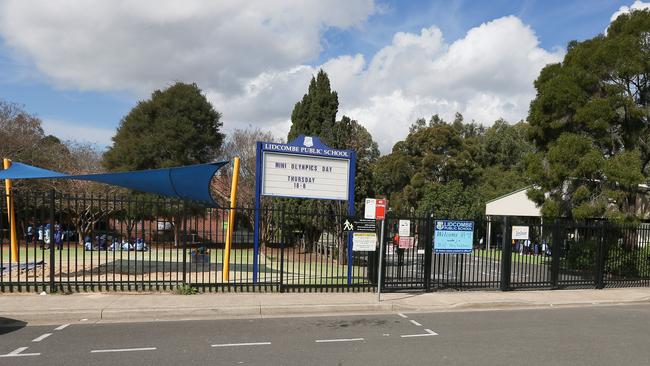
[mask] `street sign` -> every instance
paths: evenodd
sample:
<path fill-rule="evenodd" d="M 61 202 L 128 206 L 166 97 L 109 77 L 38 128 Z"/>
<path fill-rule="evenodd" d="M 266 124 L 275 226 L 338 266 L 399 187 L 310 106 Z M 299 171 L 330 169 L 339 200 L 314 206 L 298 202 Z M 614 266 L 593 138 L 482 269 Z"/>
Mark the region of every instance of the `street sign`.
<path fill-rule="evenodd" d="M 471 253 L 473 246 L 473 237 L 474 221 L 439 220 L 435 220 L 434 247 L 434 253 Z"/>
<path fill-rule="evenodd" d="M 353 245 L 352 247 L 353 251 L 375 251 L 377 242 L 377 237 L 375 233 L 357 232 L 353 232 Z"/>
<path fill-rule="evenodd" d="M 398 236 L 402 237 L 406 237 L 410 236 L 410 220 L 399 220 Z"/>
<path fill-rule="evenodd" d="M 376 215 L 376 200 L 372 198 L 366 198 L 365 201 L 364 218 L 367 219 L 375 219 Z"/>
<path fill-rule="evenodd" d="M 386 199 L 377 199 L 376 202 L 376 207 L 375 218 L 378 220 L 384 220 L 386 211 L 387 201 Z"/>
<path fill-rule="evenodd" d="M 372 219 L 360 219 L 349 217 L 342 222 L 343 227 L 343 231 L 361 232 L 374 233 L 376 232 L 376 221 Z"/>

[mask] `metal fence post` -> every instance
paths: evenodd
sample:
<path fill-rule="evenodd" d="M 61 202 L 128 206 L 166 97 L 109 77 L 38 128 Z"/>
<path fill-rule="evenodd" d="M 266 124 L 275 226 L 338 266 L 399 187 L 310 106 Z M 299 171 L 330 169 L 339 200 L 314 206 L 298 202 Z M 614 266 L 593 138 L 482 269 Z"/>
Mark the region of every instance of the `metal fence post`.
<path fill-rule="evenodd" d="M 182 280 L 183 286 L 187 285 L 187 236 L 188 238 L 187 231 L 187 226 L 185 214 L 185 204 L 184 202 L 180 205 L 182 212 L 180 213 L 181 217 L 182 237 L 182 241 L 183 265 Z"/>
<path fill-rule="evenodd" d="M 604 279 L 605 263 L 606 259 L 605 257 L 606 253 L 605 246 L 605 237 L 607 232 L 606 227 L 606 223 L 601 223 L 600 228 L 600 232 L 597 249 L 596 253 L 597 257 L 596 261 L 595 286 L 598 289 L 604 289 Z"/>
<path fill-rule="evenodd" d="M 562 234 L 563 230 L 560 221 L 556 219 L 554 221 L 551 251 L 551 287 L 555 289 L 559 288 L 559 280 L 560 262 L 562 246 Z"/>
<path fill-rule="evenodd" d="M 510 290 L 511 274 L 511 254 L 512 250 L 511 245 L 511 238 L 512 234 L 509 228 L 509 221 L 507 216 L 504 216 L 503 225 L 503 236 L 501 266 L 500 290 L 505 291 Z"/>
<path fill-rule="evenodd" d="M 425 243 L 425 249 L 424 247 L 425 256 L 425 269 L 424 273 L 425 277 L 425 289 L 427 292 L 431 291 L 431 282 L 432 260 L 432 233 L 433 213 L 432 213 L 426 217 Z"/>
<path fill-rule="evenodd" d="M 54 249 L 56 245 L 54 241 L 54 232 L 55 204 L 55 192 L 53 188 L 50 192 L 50 225 L 49 229 L 50 245 L 49 243 L 50 259 L 49 273 L 50 281 L 50 292 L 53 293 L 57 291 L 55 283 L 55 268 L 54 270 L 55 262 L 55 249 Z"/>
<path fill-rule="evenodd" d="M 279 289 L 280 293 L 284 292 L 284 288 L 283 284 L 284 280 L 284 255 L 286 235 L 285 234 L 285 208 L 282 204 L 281 213 L 281 224 L 280 228 L 281 232 L 280 239 L 280 266 Z"/>

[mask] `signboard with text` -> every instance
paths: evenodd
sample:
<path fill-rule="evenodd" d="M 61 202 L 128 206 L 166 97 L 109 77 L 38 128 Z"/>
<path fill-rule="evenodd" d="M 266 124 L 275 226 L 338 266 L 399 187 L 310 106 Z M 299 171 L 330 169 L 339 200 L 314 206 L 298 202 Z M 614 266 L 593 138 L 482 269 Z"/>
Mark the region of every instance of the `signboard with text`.
<path fill-rule="evenodd" d="M 434 245 L 434 253 L 450 253 L 454 254 L 463 253 L 472 253 L 473 239 L 474 221 L 435 220 Z"/>
<path fill-rule="evenodd" d="M 353 240 L 353 251 L 375 251 L 377 243 L 377 237 L 375 233 L 354 232 L 352 242 Z"/>
<path fill-rule="evenodd" d="M 399 240 L 398 245 L 400 249 L 410 249 L 414 247 L 414 237 L 406 236 L 408 237 L 400 236 L 399 235 Z"/>
<path fill-rule="evenodd" d="M 257 282 L 259 270 L 260 229 L 261 215 L 261 200 L 263 196 L 328 200 L 347 201 L 348 210 L 347 215 L 355 216 L 354 197 L 354 188 L 356 161 L 355 151 L 347 150 L 333 149 L 322 143 L 318 137 L 300 135 L 288 144 L 272 142 L 257 142 L 255 182 L 255 192 L 253 270 L 253 283 Z M 348 251 L 348 284 L 352 283 L 352 266 L 353 260 L 352 251 Z M 354 246 L 352 232 L 348 237 L 348 245 Z"/>
<path fill-rule="evenodd" d="M 376 205 L 375 218 L 378 220 L 384 220 L 385 218 L 386 211 L 387 201 L 386 199 L 377 199 L 376 201 Z"/>
<path fill-rule="evenodd" d="M 527 226 L 512 226 L 512 240 L 528 240 L 529 238 L 529 227 Z"/>
<path fill-rule="evenodd" d="M 292 150 L 302 151 L 302 149 L 292 146 L 269 143 L 263 143 L 262 176 L 261 195 L 266 196 L 339 200 L 347 200 L 350 186 L 350 159 L 337 157 L 343 155 L 342 150 L 331 150 L 322 149 L 314 150 L 306 149 L 306 151 L 323 155 L 305 155 L 298 153 L 291 153 Z M 268 149 L 274 149 L 290 152 L 276 152 Z"/>
<path fill-rule="evenodd" d="M 342 223 L 343 231 L 362 232 L 367 232 L 376 233 L 376 221 L 371 219 L 359 219 L 350 217 L 345 219 Z"/>
<path fill-rule="evenodd" d="M 410 236 L 410 220 L 404 220 L 400 219 L 399 222 L 398 230 L 398 234 L 401 238 L 402 236 L 406 237 Z"/>
<path fill-rule="evenodd" d="M 365 199 L 364 218 L 367 219 L 375 219 L 376 217 L 376 200 L 372 198 L 367 198 Z"/>

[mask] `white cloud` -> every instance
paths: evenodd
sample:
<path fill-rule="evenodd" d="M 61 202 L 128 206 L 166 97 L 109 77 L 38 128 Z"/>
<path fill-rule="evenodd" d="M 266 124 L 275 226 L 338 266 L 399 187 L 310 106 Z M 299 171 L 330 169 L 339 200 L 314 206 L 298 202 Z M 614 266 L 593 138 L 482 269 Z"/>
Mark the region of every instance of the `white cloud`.
<path fill-rule="evenodd" d="M 611 17 L 609 22 L 613 22 L 619 16 L 623 14 L 630 13 L 631 11 L 638 10 L 650 9 L 650 3 L 648 3 L 638 0 L 637 0 L 630 6 L 621 6 L 618 11 L 616 11 Z"/>
<path fill-rule="evenodd" d="M 361 54 L 339 55 L 316 67 L 307 65 L 321 54 L 321 33 L 328 28 L 361 27 L 368 16 L 377 10 L 372 1 L 337 0 L 310 2 L 298 0 L 240 2 L 235 0 L 214 2 L 108 1 L 75 3 L 16 1 L 9 0 L 0 4 L 0 34 L 19 54 L 28 56 L 40 71 L 59 87 L 99 90 L 128 90 L 141 97 L 176 80 L 198 83 L 222 115 L 226 131 L 250 125 L 268 129 L 278 136 L 286 135 L 292 108 L 307 90 L 309 80 L 321 66 L 329 73 L 332 87 L 339 92 L 340 112 L 360 121 L 372 132 L 384 153 L 389 152 L 393 143 L 404 138 L 411 123 L 418 117 L 427 118 L 436 113 L 449 120 L 458 110 L 467 119 L 489 124 L 501 117 L 513 122 L 525 118 L 534 92 L 533 82 L 545 64 L 562 60 L 563 51 L 548 51 L 541 48 L 533 30 L 516 17 L 503 17 L 470 29 L 464 37 L 451 43 L 446 41 L 440 29 L 432 26 L 417 33 L 398 32 L 387 44 L 368 59 Z"/>
<path fill-rule="evenodd" d="M 129 90 L 145 96 L 154 88 L 178 80 L 196 81 L 204 87 L 235 93 L 239 93 L 245 80 L 265 72 L 282 70 L 316 59 L 321 51 L 320 35 L 328 27 L 346 28 L 358 26 L 375 10 L 372 0 L 349 1 L 345 0 L 312 1 L 292 0 L 256 0 L 250 1 L 228 0 L 212 1 L 204 0 L 168 1 L 152 0 L 62 1 L 8 0 L 0 3 L 0 32 L 8 45 L 19 53 L 30 57 L 37 69 L 60 87 L 99 90 Z"/>
<path fill-rule="evenodd" d="M 469 30 L 465 37 L 450 44 L 444 42 L 441 31 L 435 27 L 424 29 L 418 34 L 397 33 L 391 44 L 386 46 L 374 56 L 365 70 L 355 73 L 356 77 L 341 88 L 341 112 L 358 119 L 368 126 L 385 153 L 398 140 L 403 138 L 412 122 L 419 117 L 427 118 L 437 113 L 449 121 L 458 110 L 467 118 L 488 125 L 500 117 L 513 122 L 526 117 L 530 101 L 535 95 L 533 83 L 544 65 L 562 60 L 563 51 L 550 52 L 540 48 L 538 40 L 532 29 L 515 17 L 504 17 L 481 25 Z M 357 70 L 361 68 L 355 64 L 330 70 L 327 64 L 323 67 L 330 72 L 333 84 L 338 91 L 340 85 L 337 70 Z M 342 79 L 350 80 L 347 75 Z"/>
<path fill-rule="evenodd" d="M 112 144 L 111 138 L 114 134 L 115 130 L 111 128 L 97 127 L 88 123 L 83 124 L 55 119 L 42 119 L 42 126 L 45 133 L 49 135 L 53 135 L 63 140 L 69 140 L 78 142 L 83 141 L 95 144 L 99 147 L 103 148 Z"/>

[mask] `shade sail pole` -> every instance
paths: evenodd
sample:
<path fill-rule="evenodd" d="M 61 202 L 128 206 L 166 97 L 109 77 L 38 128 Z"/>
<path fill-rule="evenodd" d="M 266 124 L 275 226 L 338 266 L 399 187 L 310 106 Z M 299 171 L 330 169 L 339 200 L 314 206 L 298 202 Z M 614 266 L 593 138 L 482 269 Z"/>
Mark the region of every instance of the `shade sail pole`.
<path fill-rule="evenodd" d="M 239 156 L 234 158 L 233 174 L 231 190 L 230 206 L 227 230 L 226 240 L 224 252 L 223 265 L 223 282 L 229 282 L 229 265 L 233 231 L 234 229 L 237 192 L 238 177 L 240 161 Z"/>
<path fill-rule="evenodd" d="M 11 261 L 16 263 L 19 261 L 18 254 L 18 247 L 16 231 L 14 204 L 12 194 L 12 184 L 10 179 L 5 179 L 5 188 L 7 204 L 7 210 L 8 220 L 10 228 L 10 241 L 11 257 Z M 9 169 L 11 166 L 11 160 L 7 158 L 3 158 L 3 163 L 4 169 Z"/>

